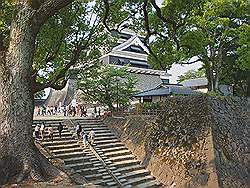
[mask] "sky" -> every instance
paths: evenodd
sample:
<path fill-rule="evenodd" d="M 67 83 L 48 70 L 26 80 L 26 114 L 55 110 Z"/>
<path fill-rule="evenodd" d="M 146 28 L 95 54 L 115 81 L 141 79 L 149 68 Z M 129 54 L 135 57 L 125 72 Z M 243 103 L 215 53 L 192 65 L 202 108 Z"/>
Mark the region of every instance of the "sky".
<path fill-rule="evenodd" d="M 174 64 L 169 71 L 166 72 L 172 75 L 170 78 L 170 83 L 173 83 L 174 84 L 178 82 L 178 76 L 182 75 L 188 71 L 193 69 L 196 70 L 202 67 L 202 63 L 200 62 L 198 62 L 193 64 L 187 65 Z"/>
<path fill-rule="evenodd" d="M 160 6 L 163 2 L 163 0 L 156 0 L 157 5 Z"/>

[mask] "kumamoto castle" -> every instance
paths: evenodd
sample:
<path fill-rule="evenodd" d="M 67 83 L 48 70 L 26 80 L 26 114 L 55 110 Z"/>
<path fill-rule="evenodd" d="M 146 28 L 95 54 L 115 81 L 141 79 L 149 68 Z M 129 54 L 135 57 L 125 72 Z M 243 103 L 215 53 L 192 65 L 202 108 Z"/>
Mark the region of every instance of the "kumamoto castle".
<path fill-rule="evenodd" d="M 169 77 L 172 76 L 165 71 L 152 69 L 150 65 L 147 63 L 147 59 L 149 52 L 146 46 L 142 43 L 143 37 L 139 36 L 132 31 L 128 29 L 124 29 L 121 33 L 116 45 L 113 48 L 111 52 L 102 56 L 101 59 L 103 63 L 110 64 L 117 68 L 119 68 L 125 65 L 129 65 L 127 72 L 132 75 L 136 77 L 138 81 L 136 85 L 136 89 L 138 92 L 133 96 L 141 102 L 152 102 L 163 101 L 167 95 L 176 94 L 181 94 L 185 95 L 194 94 L 198 94 L 186 86 L 185 88 L 182 84 L 173 84 L 169 83 Z M 51 89 L 48 97 L 45 103 L 47 107 L 48 106 L 54 106 L 67 105 L 71 104 L 72 100 L 77 100 L 78 93 L 76 81 L 77 75 L 71 75 L 67 83 L 65 88 L 59 91 Z M 206 85 L 206 79 L 201 84 L 201 86 Z M 80 67 L 74 69 L 82 69 Z"/>

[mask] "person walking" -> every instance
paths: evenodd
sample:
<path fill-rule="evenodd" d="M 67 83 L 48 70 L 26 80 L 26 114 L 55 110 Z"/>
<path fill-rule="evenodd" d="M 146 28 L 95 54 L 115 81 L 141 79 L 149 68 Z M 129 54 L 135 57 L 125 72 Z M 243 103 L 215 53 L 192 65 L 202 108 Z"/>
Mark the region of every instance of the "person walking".
<path fill-rule="evenodd" d="M 40 133 L 42 140 L 44 139 L 44 135 L 45 127 L 45 122 L 43 122 L 40 128 Z"/>
<path fill-rule="evenodd" d="M 67 111 L 66 106 L 63 106 L 63 112 L 64 116 L 67 116 Z"/>
<path fill-rule="evenodd" d="M 97 109 L 95 105 L 94 110 L 94 116 L 96 119 L 97 115 Z"/>
<path fill-rule="evenodd" d="M 101 108 L 99 108 L 98 111 L 98 116 L 100 119 L 101 115 Z"/>
<path fill-rule="evenodd" d="M 94 143 L 94 138 L 95 134 L 92 128 L 91 131 L 89 133 L 88 138 L 91 145 L 95 144 Z"/>
<path fill-rule="evenodd" d="M 87 135 L 83 130 L 81 134 L 82 134 L 83 145 L 85 149 L 88 143 L 88 136 Z"/>
<path fill-rule="evenodd" d="M 37 124 L 35 128 L 35 136 L 37 140 L 39 138 L 39 134 L 40 130 L 39 124 Z"/>
<path fill-rule="evenodd" d="M 61 134 L 63 129 L 63 125 L 62 122 L 59 122 L 59 124 L 57 128 L 59 132 L 59 136 L 61 139 Z"/>
<path fill-rule="evenodd" d="M 82 131 L 82 128 L 79 122 L 78 122 L 76 126 L 76 130 L 77 138 L 80 139 L 80 135 Z"/>
<path fill-rule="evenodd" d="M 51 127 L 48 128 L 48 134 L 49 138 L 53 143 L 53 128 Z"/>

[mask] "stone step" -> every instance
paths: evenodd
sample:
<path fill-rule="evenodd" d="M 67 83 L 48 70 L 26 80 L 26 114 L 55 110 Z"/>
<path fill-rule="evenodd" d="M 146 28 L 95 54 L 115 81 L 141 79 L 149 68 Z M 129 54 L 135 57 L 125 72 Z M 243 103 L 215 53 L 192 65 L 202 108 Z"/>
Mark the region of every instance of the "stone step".
<path fill-rule="evenodd" d="M 144 169 L 139 169 L 141 170 L 137 170 L 126 173 L 120 177 L 122 177 L 128 179 L 139 177 L 143 177 L 151 174 L 150 173 L 149 171 Z"/>
<path fill-rule="evenodd" d="M 84 124 L 88 124 L 86 125 L 93 124 L 103 124 L 103 121 L 95 120 L 86 120 L 88 121 L 84 120 L 75 120 L 74 122 L 75 124 L 80 123 L 81 125 Z"/>
<path fill-rule="evenodd" d="M 108 171 L 104 168 L 100 169 L 99 168 L 98 172 L 101 173 L 107 172 Z M 111 169 L 112 171 L 118 169 L 115 167 L 109 167 L 110 171 Z"/>
<path fill-rule="evenodd" d="M 81 157 L 76 157 L 72 158 L 64 159 L 65 164 L 72 164 L 82 162 L 89 161 L 95 157 L 85 156 L 79 156 Z"/>
<path fill-rule="evenodd" d="M 72 136 L 61 136 L 61 138 L 58 136 L 54 137 L 53 138 L 53 142 L 61 141 L 65 141 L 65 142 L 69 140 L 71 143 L 72 138 L 73 139 L 76 141 Z M 52 139 L 51 141 L 48 137 L 46 138 L 41 142 L 52 142 Z"/>
<path fill-rule="evenodd" d="M 111 152 L 105 152 L 105 156 L 110 157 L 114 157 L 122 155 L 130 155 L 131 153 L 129 150 L 125 149 L 126 150 L 122 150 Z"/>
<path fill-rule="evenodd" d="M 88 168 L 80 169 L 76 170 L 76 172 L 82 175 L 87 175 L 91 173 L 97 173 L 99 168 L 97 167 L 92 167 Z"/>
<path fill-rule="evenodd" d="M 94 130 L 95 134 L 102 134 L 113 133 L 109 130 L 103 129 L 105 130 Z M 89 130 L 90 131 L 85 131 L 87 134 L 91 131 Z"/>
<path fill-rule="evenodd" d="M 114 157 L 110 157 L 108 158 L 109 160 L 114 162 L 119 161 L 131 159 L 135 159 L 135 156 L 131 155 L 121 155 Z"/>
<path fill-rule="evenodd" d="M 129 179 L 128 179 L 127 183 L 123 184 L 125 185 L 129 185 L 129 184 L 133 186 L 135 186 L 146 182 L 147 181 L 154 180 L 154 177 L 149 175 L 149 176 L 140 177 Z"/>
<path fill-rule="evenodd" d="M 98 179 L 102 179 L 102 174 L 93 174 L 89 175 L 87 175 L 83 176 L 89 181 L 92 181 Z"/>
<path fill-rule="evenodd" d="M 73 148 L 59 149 L 53 150 L 51 151 L 55 154 L 67 153 L 78 152 L 84 151 L 83 150 L 79 145 L 78 147 Z"/>
<path fill-rule="evenodd" d="M 98 179 L 100 180 L 95 180 L 90 182 L 93 183 L 95 185 L 99 185 L 106 186 L 107 184 L 106 183 L 115 181 L 112 179 L 113 180 L 108 180 Z M 116 188 L 117 188 L 117 187 L 116 186 Z"/>
<path fill-rule="evenodd" d="M 79 162 L 81 163 L 76 163 L 64 165 L 67 167 L 72 168 L 76 170 L 84 169 L 85 168 L 89 168 L 93 167 L 93 163 L 91 162 Z"/>
<path fill-rule="evenodd" d="M 48 146 L 48 149 L 53 150 L 59 149 L 74 148 L 79 146 L 79 145 L 76 141 L 75 143 L 64 145 L 66 144 L 58 145 L 52 145 Z"/>
<path fill-rule="evenodd" d="M 84 122 L 79 122 L 79 124 L 83 127 L 90 127 L 88 128 L 99 126 L 106 126 L 101 122 L 88 122 L 90 123 Z M 76 123 L 75 124 L 76 126 Z"/>
<path fill-rule="evenodd" d="M 123 161 L 115 162 L 109 165 L 109 167 L 117 166 L 115 167 L 119 168 L 129 166 L 131 166 L 139 164 L 139 161 L 135 160 L 127 160 Z"/>
<path fill-rule="evenodd" d="M 51 122 L 53 121 L 49 122 L 46 122 L 45 120 L 45 127 L 54 126 L 58 126 L 59 124 L 59 122 L 62 122 L 62 124 L 65 124 L 61 121 L 54 122 L 55 121 Z M 31 126 L 36 126 L 37 124 L 41 125 L 42 124 L 42 120 L 41 122 L 34 122 L 33 120 L 33 125 Z"/>
<path fill-rule="evenodd" d="M 142 169 L 144 169 L 143 166 L 142 166 L 138 164 L 134 165 L 125 167 L 120 167 L 113 171 L 114 172 L 126 173 L 137 170 Z"/>
<path fill-rule="evenodd" d="M 56 154 L 55 157 L 57 158 L 66 159 L 79 157 L 84 156 L 86 156 L 86 154 L 81 151 L 82 152 L 78 152 L 66 153 Z"/>
<path fill-rule="evenodd" d="M 125 147 L 124 146 L 124 144 L 120 142 L 116 142 L 114 143 L 104 143 L 98 144 L 98 148 L 102 149 L 101 150 L 105 149 L 110 148 L 121 146 Z"/>
<path fill-rule="evenodd" d="M 45 146 L 58 145 L 63 145 L 64 143 L 64 145 L 76 143 L 77 141 L 75 139 L 65 140 L 61 139 L 63 140 L 48 141 L 45 141 L 41 143 Z"/>
<path fill-rule="evenodd" d="M 96 144 L 99 146 L 103 145 L 101 144 L 113 143 L 117 143 L 120 141 L 116 139 L 111 139 L 109 140 L 99 140 L 95 141 L 95 145 Z"/>
<path fill-rule="evenodd" d="M 116 146 L 118 147 L 113 147 L 101 149 L 104 153 L 107 152 L 112 152 L 122 150 L 128 149 L 124 146 Z"/>
<path fill-rule="evenodd" d="M 113 133 L 109 130 L 94 130 L 95 134 L 96 135 L 101 136 L 99 135 L 111 134 Z M 88 131 L 87 132 L 84 128 L 84 132 L 87 134 L 89 134 L 90 130 Z M 73 129 L 69 131 L 71 131 L 71 133 L 75 133 L 75 130 Z"/>
<path fill-rule="evenodd" d="M 107 126 L 99 125 L 90 125 L 84 124 L 86 125 L 81 125 L 82 129 L 85 131 L 90 131 L 91 129 L 96 130 L 109 130 Z M 69 127 L 71 130 L 75 130 L 76 126 L 71 126 Z"/>
<path fill-rule="evenodd" d="M 66 130 L 62 132 L 61 135 L 64 136 L 72 136 L 72 132 L 71 134 L 68 130 Z M 59 136 L 59 132 L 57 131 L 55 132 L 53 132 L 53 136 L 55 137 Z M 45 138 L 49 136 L 48 133 L 48 132 L 45 128 L 45 132 L 44 136 Z"/>
<path fill-rule="evenodd" d="M 95 138 L 93 138 L 97 141 L 102 140 L 108 140 L 117 139 L 117 137 L 113 136 L 95 136 Z"/>

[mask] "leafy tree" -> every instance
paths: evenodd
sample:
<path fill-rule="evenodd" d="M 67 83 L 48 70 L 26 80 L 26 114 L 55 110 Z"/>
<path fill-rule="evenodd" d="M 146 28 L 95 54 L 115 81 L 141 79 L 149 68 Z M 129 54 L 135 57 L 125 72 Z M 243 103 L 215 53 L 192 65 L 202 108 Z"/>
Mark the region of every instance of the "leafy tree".
<path fill-rule="evenodd" d="M 97 0 L 94 4 L 90 1 L 58 0 L 24 0 L 20 1 L 2 0 L 0 4 L 0 114 L 0 186 L 6 183 L 14 178 L 19 182 L 25 179 L 41 180 L 45 180 L 49 177 L 55 177 L 63 174 L 54 168 L 36 148 L 33 141 L 32 134 L 33 107 L 34 93 L 35 93 L 47 87 L 51 87 L 55 89 L 60 89 L 64 87 L 67 81 L 69 68 L 96 58 L 108 48 L 107 41 L 112 38 L 108 36 L 105 27 L 110 26 L 109 31 L 111 31 L 114 25 L 117 29 L 122 24 L 118 23 L 120 19 L 125 20 L 126 17 L 130 17 L 133 2 L 129 3 L 116 1 L 110 6 L 108 1 Z M 111 14 L 114 7 L 119 7 L 117 13 L 124 12 L 120 17 Z"/>
<path fill-rule="evenodd" d="M 184 75 L 179 76 L 179 80 L 180 82 L 185 80 L 190 79 L 200 78 L 205 76 L 205 70 L 203 69 L 199 69 L 201 70 L 191 70 L 187 71 Z"/>
<path fill-rule="evenodd" d="M 129 102 L 129 98 L 135 91 L 136 78 L 132 76 L 126 71 L 126 67 L 118 69 L 111 65 L 101 65 L 100 63 L 96 63 L 94 66 L 87 70 L 83 71 L 79 74 L 78 81 L 78 86 L 83 93 L 82 98 L 84 100 L 91 101 L 95 101 L 105 106 L 109 106 L 109 109 L 114 110 L 113 104 L 122 105 L 127 105 Z"/>
<path fill-rule="evenodd" d="M 144 16 L 142 19 L 146 29 L 147 38 L 152 38 L 152 42 L 149 46 L 150 50 L 149 62 L 155 67 L 165 70 L 169 68 L 173 63 L 190 64 L 194 63 L 198 61 L 202 61 L 209 84 L 209 90 L 217 90 L 219 83 L 223 76 L 222 74 L 226 58 L 232 54 L 236 55 L 233 64 L 239 64 L 242 66 L 237 66 L 239 71 L 249 68 L 249 53 L 247 49 L 249 30 L 247 7 L 247 1 L 243 0 L 228 0 L 224 1 L 220 0 L 190 0 L 165 0 L 160 9 L 154 1 L 149 1 L 145 0 L 143 8 Z"/>

